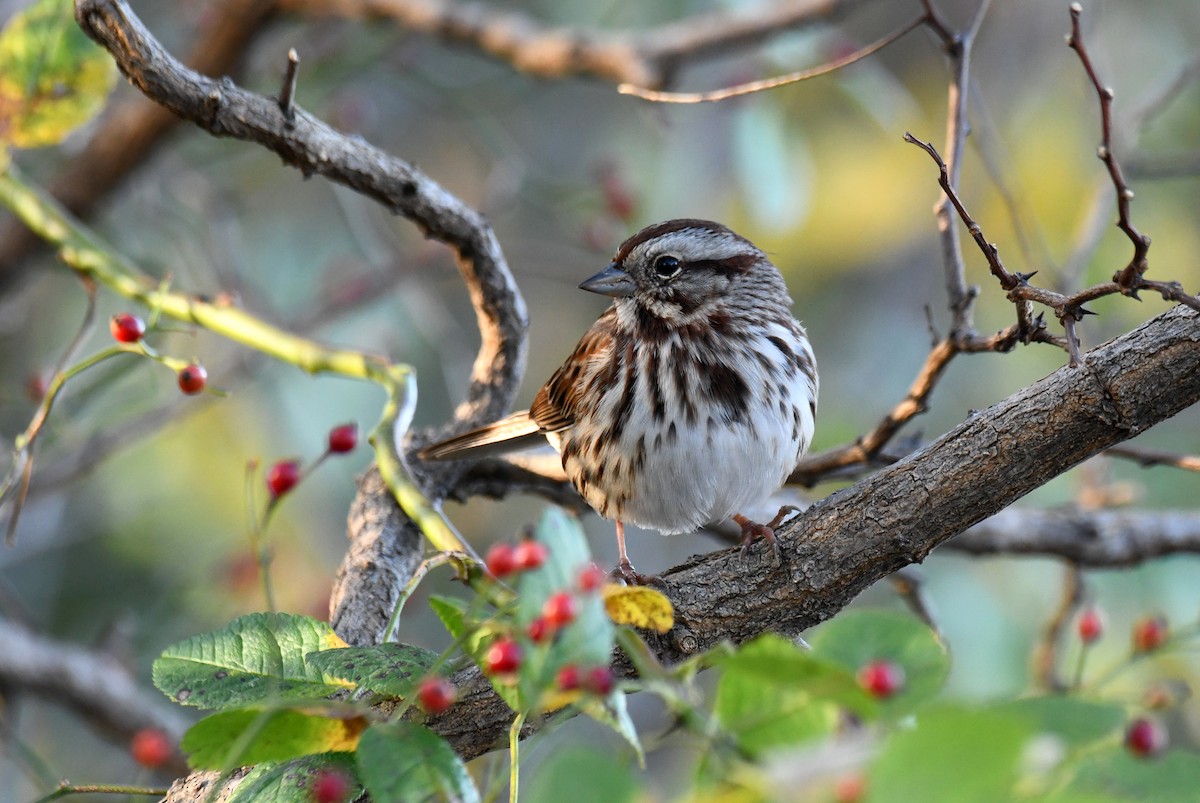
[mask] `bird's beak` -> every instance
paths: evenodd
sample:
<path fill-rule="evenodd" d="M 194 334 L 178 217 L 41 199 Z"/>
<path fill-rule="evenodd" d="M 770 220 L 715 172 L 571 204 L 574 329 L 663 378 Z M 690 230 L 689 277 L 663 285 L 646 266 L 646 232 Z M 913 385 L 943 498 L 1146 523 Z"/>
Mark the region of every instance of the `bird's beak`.
<path fill-rule="evenodd" d="M 606 266 L 603 270 L 582 282 L 579 286 L 582 289 L 600 294 L 618 298 L 632 296 L 635 292 L 636 286 L 632 278 L 614 262 Z"/>

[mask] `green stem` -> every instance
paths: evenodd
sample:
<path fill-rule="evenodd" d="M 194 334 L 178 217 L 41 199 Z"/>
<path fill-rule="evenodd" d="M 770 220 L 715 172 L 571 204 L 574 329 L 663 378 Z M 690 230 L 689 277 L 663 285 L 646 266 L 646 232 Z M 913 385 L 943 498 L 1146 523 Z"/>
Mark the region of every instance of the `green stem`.
<path fill-rule="evenodd" d="M 75 785 L 64 783 L 52 792 L 36 800 L 35 803 L 43 803 L 75 794 L 111 794 L 138 795 L 162 797 L 169 791 L 165 788 L 155 788 L 120 785 Z"/>
<path fill-rule="evenodd" d="M 163 283 L 143 273 L 129 261 L 104 244 L 101 239 L 76 220 L 54 199 L 39 188 L 24 181 L 15 166 L 10 164 L 0 174 L 0 201 L 36 234 L 58 248 L 58 254 L 66 264 L 122 296 L 144 304 L 159 314 L 198 325 L 311 373 L 330 372 L 353 378 L 380 380 L 387 370 L 387 360 L 352 350 L 328 348 L 275 327 L 242 310 L 220 301 L 210 301 L 178 292 L 169 291 Z"/>
<path fill-rule="evenodd" d="M 519 745 L 520 731 L 524 721 L 524 715 L 518 712 L 509 730 L 510 770 L 510 786 L 509 799 L 510 803 L 517 803 L 518 795 L 519 769 Z"/>

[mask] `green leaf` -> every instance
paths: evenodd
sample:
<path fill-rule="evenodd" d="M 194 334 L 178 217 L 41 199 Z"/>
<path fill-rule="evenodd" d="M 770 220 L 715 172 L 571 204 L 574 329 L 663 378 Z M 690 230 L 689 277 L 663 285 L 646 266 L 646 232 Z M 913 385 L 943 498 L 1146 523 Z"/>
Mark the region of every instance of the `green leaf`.
<path fill-rule="evenodd" d="M 767 750 L 799 743 L 832 734 L 839 723 L 841 709 L 847 708 L 863 719 L 871 719 L 878 711 L 878 704 L 859 687 L 853 675 L 840 666 L 820 659 L 780 636 L 766 633 L 730 654 L 715 659 L 715 665 L 722 669 L 713 710 L 722 724 L 734 735 L 745 750 L 757 754 Z"/>
<path fill-rule="evenodd" d="M 1122 800 L 1151 801 L 1181 801 L 1196 800 L 1200 784 L 1200 764 L 1192 751 L 1171 750 L 1153 759 L 1144 759 L 1133 756 L 1122 746 L 1116 745 L 1109 749 L 1090 754 L 1081 764 L 1069 790 L 1075 793 L 1107 794 Z"/>
<path fill-rule="evenodd" d="M 1122 729 L 1126 721 L 1126 711 L 1118 704 L 1089 701 L 1067 696 L 1042 696 L 1006 702 L 992 706 L 993 710 L 1011 712 L 1022 717 L 1033 724 L 1038 733 L 1051 734 L 1061 739 L 1066 747 L 1078 747 L 1109 738 Z"/>
<path fill-rule="evenodd" d="M 349 647 L 310 653 L 305 656 L 306 663 L 327 676 L 337 678 L 353 684 L 358 688 L 381 696 L 402 698 L 410 694 L 415 682 L 425 675 L 438 659 L 438 654 L 423 648 L 406 644 L 387 643 L 368 647 Z"/>
<path fill-rule="evenodd" d="M 210 769 L 229 769 L 249 764 L 287 760 L 314 753 L 353 751 L 366 724 L 360 716 L 344 719 L 308 714 L 292 709 L 264 711 L 253 708 L 219 712 L 204 718 L 187 731 L 181 743 L 182 749 L 187 753 L 191 768 Z"/>
<path fill-rule="evenodd" d="M 456 598 L 433 595 L 429 601 L 430 606 L 449 633 L 456 640 L 463 638 L 469 628 L 465 618 L 466 607 L 463 601 Z"/>
<path fill-rule="evenodd" d="M 26 148 L 57 144 L 75 128 L 89 120 L 103 105 L 115 79 L 116 71 L 108 53 L 90 41 L 76 24 L 70 0 L 39 0 L 11 19 L 0 35 L 0 143 Z"/>
<path fill-rule="evenodd" d="M 889 660 L 901 666 L 905 674 L 905 685 L 901 691 L 883 702 L 882 712 L 894 717 L 906 715 L 920 703 L 934 696 L 944 684 L 950 665 L 946 650 L 933 631 L 915 617 L 890 611 L 852 610 L 843 613 L 819 627 L 809 639 L 815 657 L 838 664 L 853 674 L 866 664 L 876 660 Z"/>
<path fill-rule="evenodd" d="M 945 705 L 923 709 L 917 716 L 915 727 L 895 730 L 885 743 L 877 761 L 870 771 L 868 785 L 871 790 L 886 790 L 885 800 L 957 803 L 964 801 L 1002 802 L 1016 799 L 1014 792 L 1022 750 L 1035 733 L 1030 724 L 1013 712 Z"/>
<path fill-rule="evenodd" d="M 353 753 L 328 753 L 317 755 L 309 755 L 289 762 L 260 764 L 252 769 L 238 784 L 226 803 L 313 803 L 312 785 L 323 773 L 333 771 L 342 773 L 351 783 L 347 800 L 356 800 L 362 793 L 363 787 L 357 779 Z M 211 788 L 206 799 L 220 800 L 219 790 Z"/>
<path fill-rule="evenodd" d="M 281 700 L 312 700 L 324 698 L 353 684 L 328 675 L 305 663 L 305 654 L 346 645 L 326 624 L 310 617 L 288 614 L 258 614 L 240 617 L 220 630 L 195 636 L 166 649 L 153 666 L 153 681 L 156 687 L 178 703 L 209 709 L 229 708 Z"/>
<path fill-rule="evenodd" d="M 426 728 L 411 722 L 398 721 L 372 727 L 363 734 L 357 753 L 358 771 L 374 801 L 416 801 L 441 800 L 474 803 L 481 799 L 463 763 L 448 743 Z"/>
<path fill-rule="evenodd" d="M 631 803 L 639 798 L 639 786 L 627 762 L 619 762 L 597 751 L 580 748 L 559 751 L 550 757 L 533 777 L 527 796 L 522 798 L 530 803 L 560 803 L 566 796 L 563 790 L 569 790 L 570 803 Z"/>

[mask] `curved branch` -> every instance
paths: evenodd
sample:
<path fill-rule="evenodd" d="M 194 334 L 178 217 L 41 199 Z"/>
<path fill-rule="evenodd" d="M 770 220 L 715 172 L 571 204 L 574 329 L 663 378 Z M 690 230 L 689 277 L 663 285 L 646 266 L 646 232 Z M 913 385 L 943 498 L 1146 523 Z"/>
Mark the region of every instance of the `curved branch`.
<path fill-rule="evenodd" d="M 513 66 L 517 70 L 542 77 L 588 76 L 609 82 L 655 88 L 668 83 L 675 72 L 688 62 L 714 57 L 753 47 L 776 35 L 840 15 L 862 0 L 784 0 L 748 11 L 713 11 L 649 29 L 630 31 L 599 31 L 550 25 L 524 13 L 482 4 L 439 0 L 281 0 L 286 9 L 299 12 L 387 18 L 408 29 L 473 47 Z"/>
<path fill-rule="evenodd" d="M 507 409 L 524 370 L 527 312 L 493 232 L 481 215 L 413 166 L 361 140 L 343 135 L 295 105 L 290 118 L 275 100 L 240 88 L 228 79 L 214 80 L 187 68 L 166 51 L 122 0 L 77 0 L 75 17 L 84 31 L 112 54 L 120 70 L 141 92 L 174 113 L 214 135 L 257 143 L 279 155 L 284 162 L 308 176 L 317 174 L 362 193 L 416 224 L 425 234 L 449 245 L 454 250 L 477 313 L 483 343 L 473 368 L 467 399 L 456 413 L 456 421 L 465 426 L 501 416 Z"/>

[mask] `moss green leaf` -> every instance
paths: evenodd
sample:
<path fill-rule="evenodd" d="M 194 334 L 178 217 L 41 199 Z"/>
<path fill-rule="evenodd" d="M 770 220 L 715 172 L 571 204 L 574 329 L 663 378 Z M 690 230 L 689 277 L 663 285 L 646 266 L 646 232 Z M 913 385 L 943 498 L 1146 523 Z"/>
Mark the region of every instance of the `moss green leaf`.
<path fill-rule="evenodd" d="M 300 615 L 259 613 L 241 617 L 220 630 L 195 636 L 167 648 L 153 666 L 153 683 L 168 696 L 181 704 L 211 709 L 229 708 L 281 700 L 321 699 L 343 689 L 353 688 L 353 683 L 329 675 L 305 662 L 305 654 L 347 645 L 324 622 Z"/>
<path fill-rule="evenodd" d="M 71 0 L 39 0 L 14 16 L 0 34 L 0 142 L 23 148 L 38 147 L 59 143 L 71 131 L 88 120 L 102 107 L 115 79 L 116 72 L 109 54 L 88 39 L 75 23 Z"/>
<path fill-rule="evenodd" d="M 417 646 L 393 643 L 365 647 L 348 647 L 309 653 L 305 658 L 306 663 L 328 677 L 333 677 L 352 684 L 358 689 L 389 697 L 404 697 L 409 694 L 415 682 L 425 675 L 438 659 L 438 654 Z"/>
<path fill-rule="evenodd" d="M 363 787 L 357 779 L 353 753 L 328 753 L 308 756 L 284 763 L 266 763 L 255 766 L 237 785 L 235 790 L 228 799 L 226 803 L 310 803 L 314 800 L 312 784 L 326 772 L 339 772 L 351 783 L 346 800 L 356 800 L 362 793 Z M 211 788 L 210 798 L 214 800 L 221 799 L 216 790 Z"/>
<path fill-rule="evenodd" d="M 478 803 L 480 796 L 463 763 L 448 743 L 428 729 L 412 722 L 398 721 L 372 727 L 363 733 L 357 753 L 358 772 L 375 801 L 460 801 L 464 803 Z"/>
<path fill-rule="evenodd" d="M 187 753 L 190 767 L 204 769 L 228 769 L 244 765 L 288 760 L 310 754 L 328 752 L 346 752 L 354 750 L 367 723 L 362 717 L 340 718 L 310 714 L 291 709 L 267 711 L 252 708 L 219 712 L 202 719 L 185 734 L 180 746 Z"/>

